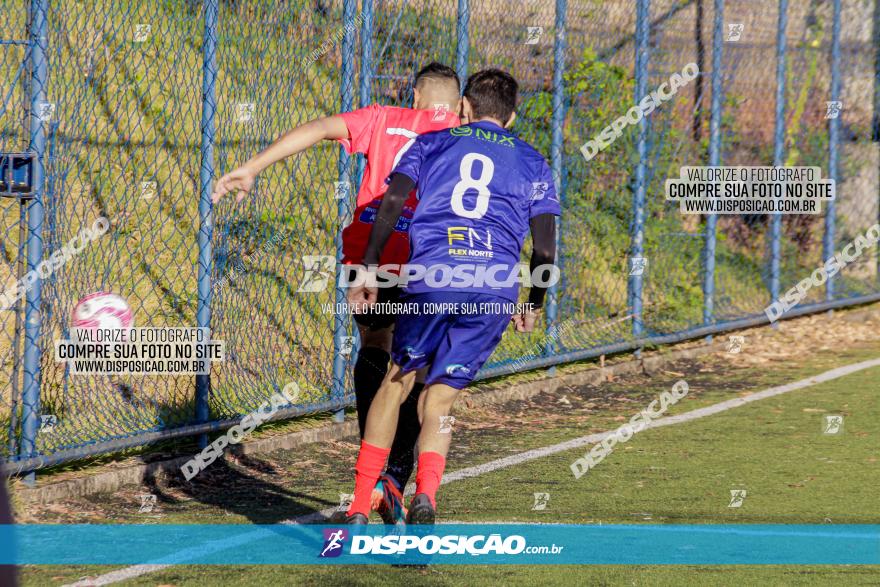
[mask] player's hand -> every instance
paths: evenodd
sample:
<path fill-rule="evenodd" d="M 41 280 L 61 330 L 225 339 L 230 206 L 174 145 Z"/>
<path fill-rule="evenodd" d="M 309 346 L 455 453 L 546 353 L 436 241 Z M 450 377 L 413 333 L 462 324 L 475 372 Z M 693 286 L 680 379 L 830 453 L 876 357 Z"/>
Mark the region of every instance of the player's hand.
<path fill-rule="evenodd" d="M 256 177 L 256 173 L 246 166 L 242 166 L 222 176 L 216 183 L 211 197 L 213 203 L 217 203 L 223 196 L 231 192 L 237 191 L 237 196 L 236 201 L 241 202 L 245 196 L 249 194 L 254 185 Z"/>
<path fill-rule="evenodd" d="M 528 333 L 533 331 L 536 323 L 541 314 L 541 308 L 536 309 L 531 309 L 512 316 L 512 321 L 517 332 Z"/>
<path fill-rule="evenodd" d="M 375 283 L 375 279 L 370 278 L 371 273 L 375 274 L 375 268 L 369 268 L 362 266 L 353 266 L 357 273 L 355 277 L 355 283 L 361 284 L 350 287 L 347 292 L 347 301 L 354 309 L 354 313 L 358 314 L 366 312 L 368 308 L 377 302 L 378 298 L 378 287 L 366 285 L 370 283 Z"/>
<path fill-rule="evenodd" d="M 365 313 L 371 306 L 377 302 L 378 296 L 378 288 L 364 285 L 350 287 L 347 293 L 347 298 L 349 305 L 353 306 L 355 314 Z"/>

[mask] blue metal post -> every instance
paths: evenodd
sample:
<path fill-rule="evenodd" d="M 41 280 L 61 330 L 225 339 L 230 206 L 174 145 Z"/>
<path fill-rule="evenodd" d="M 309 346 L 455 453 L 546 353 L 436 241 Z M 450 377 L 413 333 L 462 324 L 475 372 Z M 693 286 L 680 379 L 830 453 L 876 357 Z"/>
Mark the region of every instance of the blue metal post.
<path fill-rule="evenodd" d="M 468 74 L 469 31 L 469 9 L 468 0 L 458 0 L 457 19 L 457 36 L 456 59 L 456 71 L 461 81 L 463 87 Z"/>
<path fill-rule="evenodd" d="M 841 0 L 834 0 L 833 7 L 831 81 L 831 102 L 840 100 L 841 79 L 840 72 L 841 58 L 840 47 L 841 25 Z M 842 110 L 837 117 L 829 118 L 829 177 L 834 181 L 837 192 L 837 197 L 840 197 L 839 188 L 840 177 L 838 168 L 840 131 L 840 118 L 843 114 Z M 823 260 L 827 262 L 834 254 L 836 219 L 836 202 L 832 200 L 827 203 L 825 222 L 825 232 L 823 242 Z M 826 301 L 834 300 L 834 278 L 830 276 L 826 282 Z"/>
<path fill-rule="evenodd" d="M 36 439 L 39 427 L 40 402 L 41 330 L 41 280 L 36 270 L 43 257 L 44 185 L 44 160 L 46 145 L 46 129 L 41 118 L 41 104 L 46 102 L 48 76 L 47 49 L 48 41 L 47 0 L 32 0 L 30 7 L 30 63 L 31 67 L 30 98 L 30 150 L 36 154 L 33 175 L 35 195 L 28 208 L 27 269 L 36 278 L 27 289 L 25 296 L 25 333 L 23 364 L 23 387 L 21 441 L 18 456 L 25 458 L 36 456 Z M 35 475 L 31 473 L 25 481 L 32 483 Z"/>
<path fill-rule="evenodd" d="M 786 53 L 786 36 L 788 0 L 780 0 L 777 33 L 776 95 L 775 110 L 774 155 L 773 166 L 784 166 L 785 131 Z M 781 249 L 782 216 L 774 213 L 771 217 L 770 232 L 770 259 L 769 290 L 771 303 L 777 301 L 780 295 Z"/>
<path fill-rule="evenodd" d="M 359 94 L 359 105 L 362 109 L 372 101 L 372 80 L 374 76 L 373 61 L 373 0 L 364 0 L 362 5 L 361 20 L 361 60 Z M 357 170 L 354 183 L 352 187 L 353 195 L 358 192 L 362 181 L 366 163 L 366 157 L 359 153 L 356 157 Z M 349 358 L 350 364 L 356 362 L 363 342 L 357 337 L 352 353 Z M 346 208 L 345 213 L 339 218 L 348 218 L 350 208 Z"/>
<path fill-rule="evenodd" d="M 361 18 L 361 59 L 359 93 L 359 105 L 362 109 L 370 103 L 373 72 L 373 0 L 363 0 Z M 366 162 L 365 157 L 357 156 L 357 181 L 361 182 Z"/>
<path fill-rule="evenodd" d="M 880 1 L 875 1 L 873 17 L 873 27 L 872 36 L 874 49 L 874 96 L 872 129 L 872 140 L 880 146 Z M 877 259 L 876 279 L 880 283 L 880 254 L 878 254 Z M 880 184 L 878 184 L 878 215 L 877 219 L 880 223 Z M 877 252 L 880 253 L 880 241 L 877 245 Z"/>
<path fill-rule="evenodd" d="M 711 87 L 712 96 L 711 103 L 710 126 L 709 165 L 714 167 L 721 165 L 721 122 L 723 98 L 722 94 L 723 54 L 723 22 L 724 0 L 714 0 L 714 11 Z M 713 323 L 714 306 L 716 235 L 717 215 L 711 214 L 707 216 L 705 226 L 703 292 L 704 296 L 703 319 L 704 326 Z"/>
<path fill-rule="evenodd" d="M 553 83 L 551 131 L 552 135 L 551 152 L 551 167 L 560 202 L 563 206 L 565 201 L 563 128 L 565 116 L 565 96 L 564 79 L 565 65 L 567 0 L 556 0 Z M 554 354 L 556 345 L 556 337 L 551 335 L 557 322 L 558 302 L 558 285 L 553 285 L 548 291 L 546 306 L 546 326 L 547 340 L 544 351 L 545 355 Z M 562 225 L 561 220 L 557 219 L 557 234 L 556 238 L 557 262 L 561 274 L 562 268 L 561 233 Z"/>
<path fill-rule="evenodd" d="M 212 256 L 213 212 L 211 198 L 214 163 L 215 120 L 216 106 L 215 86 L 217 73 L 216 62 L 217 24 L 218 16 L 218 0 L 204 0 L 203 74 L 201 136 L 200 186 L 198 248 L 198 297 L 196 318 L 198 327 L 211 328 L 211 296 L 212 292 L 211 279 L 213 265 Z M 210 375 L 196 375 L 196 388 L 195 419 L 197 423 L 207 422 L 209 418 Z M 207 444 L 208 438 L 207 433 L 198 436 L 198 446 L 203 449 Z"/>
<path fill-rule="evenodd" d="M 355 24 L 357 0 L 344 0 L 343 9 L 344 34 L 342 44 L 342 61 L 340 87 L 340 111 L 349 111 L 353 108 L 354 96 Z M 348 334 L 348 321 L 343 313 L 337 312 L 334 317 L 334 342 L 333 381 L 331 391 L 331 399 L 336 400 L 343 398 L 345 394 L 346 359 L 342 354 L 344 339 Z M 337 215 L 339 227 L 335 238 L 337 266 L 337 278 L 335 286 L 335 296 L 336 308 L 346 303 L 346 289 L 340 284 L 342 253 L 342 229 L 347 219 L 349 202 L 347 198 L 337 200 Z M 351 186 L 350 157 L 341 146 L 338 164 L 338 180 Z M 344 410 L 334 411 L 334 420 L 340 422 L 344 420 Z"/>
<path fill-rule="evenodd" d="M 647 121 L 644 116 L 639 123 L 639 128 L 637 148 L 639 160 L 636 169 L 632 203 L 632 217 L 630 259 L 644 257 L 644 222 L 645 218 L 647 151 Z M 649 46 L 649 30 L 650 0 L 637 0 L 635 60 L 635 77 L 636 81 L 635 104 L 639 103 L 647 93 Z M 639 337 L 643 334 L 642 304 L 643 274 L 636 275 L 630 270 L 628 281 L 628 296 L 633 322 L 633 337 Z"/>

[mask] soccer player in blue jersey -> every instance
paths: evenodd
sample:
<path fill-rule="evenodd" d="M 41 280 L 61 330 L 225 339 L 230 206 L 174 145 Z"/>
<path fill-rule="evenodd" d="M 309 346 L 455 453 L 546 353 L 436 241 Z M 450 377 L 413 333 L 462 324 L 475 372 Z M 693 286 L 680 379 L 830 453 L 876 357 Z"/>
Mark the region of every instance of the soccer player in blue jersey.
<path fill-rule="evenodd" d="M 445 303 L 450 310 L 427 314 L 422 311 L 399 315 L 392 345 L 392 365 L 370 407 L 356 468 L 354 499 L 348 512 L 347 523 L 366 524 L 370 509 L 370 495 L 389 453 L 401 403 L 409 396 L 418 369 L 427 368 L 426 386 L 419 400 L 420 431 L 416 492 L 407 517 L 408 523 L 434 523 L 436 506 L 435 495 L 441 481 L 451 437 L 447 418 L 458 392 L 469 384 L 498 344 L 511 318 L 520 333 L 533 330 L 547 289 L 533 285 L 528 299 L 534 307 L 512 317 L 508 307 L 518 300 L 519 260 L 526 233 L 530 230 L 534 241 L 530 267 L 555 269 L 555 222 L 561 207 L 547 162 L 535 149 L 506 130 L 514 122 L 518 83 L 504 71 L 489 69 L 470 76 L 464 93 L 463 114 L 472 124 L 421 135 L 401 159 L 389 178 L 390 185 L 372 228 L 363 263 L 375 273 L 383 249 L 401 213 L 408 193 L 415 187 L 419 201 L 410 228 L 411 255 L 408 267 L 429 270 L 400 272 L 411 277 L 403 301 L 425 309 Z M 350 302 L 375 303 L 378 289 L 362 286 L 349 295 Z"/>

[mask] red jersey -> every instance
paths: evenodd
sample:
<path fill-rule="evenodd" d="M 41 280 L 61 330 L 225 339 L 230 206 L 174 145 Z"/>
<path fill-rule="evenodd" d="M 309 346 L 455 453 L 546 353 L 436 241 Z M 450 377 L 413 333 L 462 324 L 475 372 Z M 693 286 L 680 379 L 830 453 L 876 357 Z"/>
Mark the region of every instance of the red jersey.
<path fill-rule="evenodd" d="M 347 264 L 360 264 L 381 202 L 388 187 L 385 181 L 406 151 L 413 145 L 417 136 L 424 133 L 446 129 L 460 124 L 458 116 L 444 109 L 419 110 L 374 104 L 354 111 L 340 114 L 346 124 L 351 138 L 339 140 L 348 153 L 364 153 L 367 160 L 361 185 L 358 194 L 352 223 L 343 230 L 343 262 Z M 380 264 L 406 264 L 410 253 L 408 231 L 417 203 L 414 190 L 409 196 L 394 231 L 381 255 Z"/>

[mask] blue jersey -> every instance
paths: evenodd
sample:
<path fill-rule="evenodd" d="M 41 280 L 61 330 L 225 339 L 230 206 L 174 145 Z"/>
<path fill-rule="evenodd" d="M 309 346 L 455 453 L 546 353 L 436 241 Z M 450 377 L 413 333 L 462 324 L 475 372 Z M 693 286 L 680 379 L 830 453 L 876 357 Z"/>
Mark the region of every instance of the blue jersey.
<path fill-rule="evenodd" d="M 438 290 L 491 293 L 516 302 L 520 278 L 519 260 L 531 217 L 543 214 L 560 215 L 560 205 L 550 169 L 542 155 L 528 144 L 494 123 L 482 121 L 467 125 L 421 135 L 404 155 L 393 172 L 408 175 L 417 185 L 418 204 L 410 226 L 411 266 L 421 266 L 428 269 L 424 277 L 414 273 L 406 288 L 407 293 L 424 293 Z"/>

